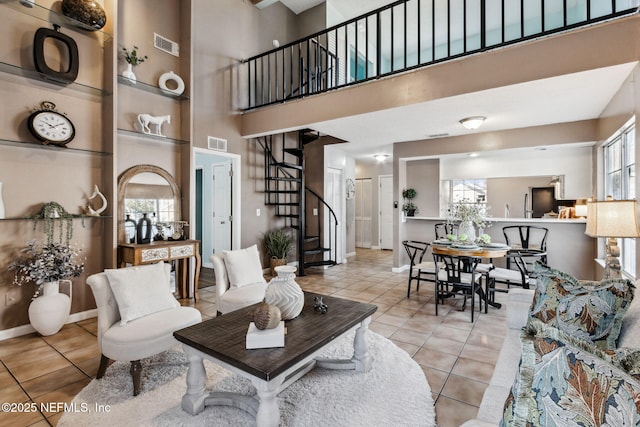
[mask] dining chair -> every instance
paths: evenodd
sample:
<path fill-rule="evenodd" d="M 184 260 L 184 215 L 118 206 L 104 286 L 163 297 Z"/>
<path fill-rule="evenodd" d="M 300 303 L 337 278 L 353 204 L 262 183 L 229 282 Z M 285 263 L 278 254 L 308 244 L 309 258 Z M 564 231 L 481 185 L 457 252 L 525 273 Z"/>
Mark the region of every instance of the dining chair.
<path fill-rule="evenodd" d="M 507 264 L 511 267 L 504 268 L 500 267 L 496 267 L 490 270 L 486 273 L 485 286 L 485 313 L 487 312 L 488 304 L 499 307 L 499 304 L 495 303 L 495 292 L 507 292 L 512 285 L 521 287 L 525 289 L 536 286 L 536 280 L 525 258 L 536 258 L 540 259 L 545 254 L 537 251 L 517 250 L 510 250 L 505 257 Z M 506 285 L 506 288 L 497 288 L 498 283 Z"/>
<path fill-rule="evenodd" d="M 481 283 L 481 274 L 476 272 L 476 268 L 481 259 L 480 257 L 468 256 L 457 256 L 433 253 L 435 264 L 444 266 L 436 273 L 435 289 L 436 303 L 435 314 L 438 315 L 438 307 L 440 300 L 444 305 L 444 298 L 452 297 L 455 293 L 462 293 L 464 298 L 461 311 L 465 311 L 467 296 L 471 298 L 471 322 L 474 322 L 474 310 L 476 294 L 479 294 L 479 310 L 482 311 L 482 301 L 486 299 L 482 294 Z"/>
<path fill-rule="evenodd" d="M 410 268 L 408 282 L 407 298 L 410 298 L 411 285 L 412 281 L 416 280 L 416 292 L 418 292 L 421 281 L 435 282 L 436 278 L 436 266 L 435 262 L 423 260 L 430 246 L 429 244 L 421 241 L 405 240 L 402 243 L 410 259 Z"/>
<path fill-rule="evenodd" d="M 434 225 L 435 231 L 435 240 L 444 239 L 450 234 L 454 234 L 455 229 L 454 228 L 454 224 L 448 223 L 437 223 Z"/>
<path fill-rule="evenodd" d="M 546 244 L 548 233 L 548 229 L 544 227 L 528 225 L 503 226 L 503 232 L 506 244 L 515 250 L 523 249 L 527 250 L 527 254 L 522 254 L 523 259 L 530 267 L 535 260 L 539 260 L 546 264 L 547 262 L 547 257 L 546 253 L 547 249 Z M 510 268 L 511 259 L 507 259 L 507 268 Z"/>

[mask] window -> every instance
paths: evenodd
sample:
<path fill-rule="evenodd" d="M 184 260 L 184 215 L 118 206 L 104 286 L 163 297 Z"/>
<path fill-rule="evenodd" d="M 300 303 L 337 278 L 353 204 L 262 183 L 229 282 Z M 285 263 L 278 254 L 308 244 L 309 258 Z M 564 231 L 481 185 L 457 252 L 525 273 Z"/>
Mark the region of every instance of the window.
<path fill-rule="evenodd" d="M 636 199 L 635 182 L 635 124 L 633 119 L 618 131 L 604 147 L 605 183 L 605 196 L 611 196 L 616 200 Z M 636 273 L 635 250 L 635 239 L 626 238 L 628 239 L 620 239 L 619 244 L 621 251 L 620 260 L 623 271 L 635 277 Z"/>
<path fill-rule="evenodd" d="M 479 203 L 486 203 L 487 179 L 464 179 L 462 180 L 451 180 L 451 202 L 456 203 L 464 201 Z"/>

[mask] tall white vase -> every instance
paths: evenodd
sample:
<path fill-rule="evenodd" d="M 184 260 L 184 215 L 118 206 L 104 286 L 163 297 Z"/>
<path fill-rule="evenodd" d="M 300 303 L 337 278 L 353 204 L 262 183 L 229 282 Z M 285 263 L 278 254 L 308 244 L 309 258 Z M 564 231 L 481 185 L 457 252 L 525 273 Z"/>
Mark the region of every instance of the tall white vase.
<path fill-rule="evenodd" d="M 4 219 L 5 217 L 5 209 L 2 194 L 2 188 L 3 184 L 4 183 L 0 182 L 0 219 Z"/>
<path fill-rule="evenodd" d="M 267 287 L 265 294 L 264 301 L 269 304 L 275 305 L 280 309 L 283 320 L 290 320 L 298 316 L 301 312 L 304 306 L 304 293 L 300 287 L 295 281 L 295 272 L 297 268 L 293 266 L 285 266 L 275 266 L 275 270 L 278 276 L 272 279 Z"/>
<path fill-rule="evenodd" d="M 123 71 L 122 76 L 130 80 L 132 84 L 134 84 L 138 81 L 133 71 L 133 69 L 132 64 L 127 63 L 127 68 Z"/>
<path fill-rule="evenodd" d="M 70 314 L 72 289 L 72 283 L 68 280 L 59 280 L 61 281 L 46 282 L 43 286 L 43 294 L 33 300 L 28 309 L 30 323 L 41 335 L 46 336 L 52 335 L 58 332 L 66 322 Z M 69 285 L 69 296 L 59 292 L 59 282 L 67 282 Z"/>

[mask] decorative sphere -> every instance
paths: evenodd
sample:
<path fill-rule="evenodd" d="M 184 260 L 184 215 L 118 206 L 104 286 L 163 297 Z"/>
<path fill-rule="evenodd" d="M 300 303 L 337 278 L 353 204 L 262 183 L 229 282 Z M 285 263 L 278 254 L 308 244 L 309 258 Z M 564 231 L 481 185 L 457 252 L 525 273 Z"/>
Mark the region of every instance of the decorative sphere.
<path fill-rule="evenodd" d="M 281 320 L 281 314 L 280 310 L 277 306 L 269 304 L 262 302 L 251 315 L 252 320 L 257 328 L 261 330 L 274 328 L 278 326 Z"/>
<path fill-rule="evenodd" d="M 84 24 L 95 30 L 99 30 L 105 26 L 106 22 L 106 15 L 104 10 L 98 2 L 94 0 L 62 0 L 62 13 L 66 16 Z"/>

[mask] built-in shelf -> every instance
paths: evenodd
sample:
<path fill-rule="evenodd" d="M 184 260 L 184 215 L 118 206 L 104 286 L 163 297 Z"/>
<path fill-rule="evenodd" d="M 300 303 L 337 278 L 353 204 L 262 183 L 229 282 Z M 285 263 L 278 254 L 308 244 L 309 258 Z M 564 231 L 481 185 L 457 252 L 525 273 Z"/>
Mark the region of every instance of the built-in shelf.
<path fill-rule="evenodd" d="M 10 0 L 0 3 L 5 6 L 43 21 L 47 23 L 74 30 L 83 35 L 89 37 L 94 37 L 103 43 L 113 38 L 111 34 L 96 29 L 66 16 L 59 12 L 40 5 L 35 0 L 30 6 L 26 6 L 19 0 Z M 63 2 L 56 2 L 60 5 Z"/>
<path fill-rule="evenodd" d="M 139 81 L 134 82 L 130 79 L 121 75 L 118 75 L 118 83 L 147 92 L 156 94 L 170 98 L 181 100 L 187 100 L 190 98 L 184 94 L 178 95 L 164 90 L 159 87 Z"/>
<path fill-rule="evenodd" d="M 94 155 L 103 156 L 108 156 L 112 154 L 110 153 L 94 150 L 75 148 L 64 146 L 63 147 L 54 145 L 45 145 L 38 143 L 27 142 L 3 139 L 0 139 L 0 145 L 31 149 L 37 149 L 54 151 L 66 153 L 77 153 Z"/>
<path fill-rule="evenodd" d="M 100 219 L 113 218 L 109 215 L 100 216 L 84 215 L 74 214 L 71 219 Z M 17 217 L 5 218 L 1 218 L 0 221 L 16 221 L 33 220 L 37 220 L 41 222 L 42 218 L 34 218 L 32 215 L 27 217 Z M 64 218 L 52 218 L 55 220 L 59 220 Z"/>
<path fill-rule="evenodd" d="M 0 62 L 0 72 L 28 78 L 34 80 L 40 81 L 60 87 L 60 86 L 67 87 L 71 89 L 97 96 L 105 96 L 110 94 L 109 91 L 75 82 L 65 84 L 52 80 L 44 74 L 35 70 L 23 68 L 15 65 L 2 62 Z"/>
<path fill-rule="evenodd" d="M 154 141 L 180 145 L 189 143 L 189 141 L 182 140 L 150 134 L 147 134 L 140 132 L 118 128 L 118 134 L 131 137 L 144 139 Z"/>

